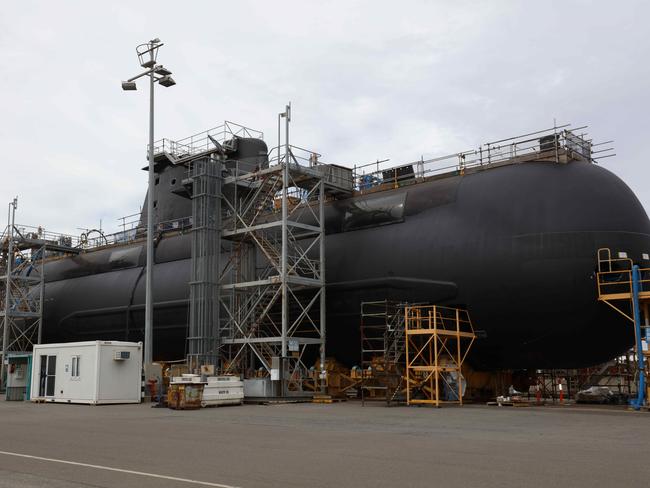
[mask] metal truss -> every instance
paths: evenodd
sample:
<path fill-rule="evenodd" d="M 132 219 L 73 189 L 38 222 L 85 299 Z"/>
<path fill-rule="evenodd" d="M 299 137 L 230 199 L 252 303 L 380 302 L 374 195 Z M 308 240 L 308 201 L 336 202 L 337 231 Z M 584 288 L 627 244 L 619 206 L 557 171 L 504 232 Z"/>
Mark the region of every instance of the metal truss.
<path fill-rule="evenodd" d="M 462 403 L 463 391 L 462 365 L 476 337 L 468 312 L 462 309 L 445 307 L 434 305 L 422 305 L 418 306 L 406 306 L 405 312 L 407 404 L 427 404 L 439 407 L 441 403 Z"/>
<path fill-rule="evenodd" d="M 598 261 L 597 284 L 598 300 L 603 302 L 629 320 L 634 327 L 635 343 L 635 359 L 637 383 L 637 398 L 629 403 L 637 410 L 647 403 L 650 392 L 650 386 L 646 386 L 646 378 L 650 376 L 650 352 L 647 345 L 650 339 L 650 268 L 637 265 L 633 260 L 626 255 L 613 258 L 610 248 L 600 248 L 598 252 Z"/>
<path fill-rule="evenodd" d="M 10 352 L 30 352 L 34 344 L 39 344 L 41 340 L 44 286 L 45 282 L 43 262 L 52 254 L 77 254 L 82 250 L 78 247 L 73 247 L 73 243 L 69 236 L 47 232 L 40 227 L 27 229 L 15 224 L 15 214 L 17 207 L 17 198 L 9 204 L 8 226 L 0 239 L 0 338 L 0 352 L 2 359 L 0 370 L 0 376 L 3 388 L 5 384 L 5 359 Z"/>
<path fill-rule="evenodd" d="M 42 271 L 42 259 L 45 249 L 42 247 L 28 252 L 21 250 L 16 250 L 12 253 L 14 262 L 10 259 L 3 259 L 0 289 L 0 319 L 2 319 L 2 351 L 3 357 L 9 352 L 21 352 L 30 351 L 34 344 L 40 343 L 44 277 Z"/>
<path fill-rule="evenodd" d="M 271 167 L 252 172 L 240 171 L 238 164 L 224 181 L 223 192 L 224 217 L 222 237 L 231 255 L 223 269 L 220 281 L 220 300 L 224 315 L 221 328 L 222 368 L 225 372 L 238 372 L 250 377 L 261 373 L 281 382 L 281 396 L 302 392 L 303 379 L 308 377 L 309 365 L 320 353 L 322 366 L 324 362 L 325 334 L 325 288 L 324 221 L 325 184 L 321 173 L 314 168 L 300 165 L 289 147 L 282 158 Z"/>
<path fill-rule="evenodd" d="M 388 300 L 370 301 L 361 303 L 361 320 L 360 327 L 361 349 L 361 380 L 360 387 L 362 403 L 368 400 L 384 400 L 389 404 L 400 397 L 403 389 L 404 363 L 403 357 L 405 353 L 404 309 L 407 304 Z"/>
<path fill-rule="evenodd" d="M 34 243 L 25 248 L 23 236 L 15 227 L 15 212 L 18 200 L 14 199 L 10 206 L 10 215 L 8 225 L 2 239 L 2 257 L 0 261 L 0 305 L 2 365 L 0 369 L 0 377 L 3 388 L 5 384 L 4 375 L 6 358 L 9 352 L 31 352 L 33 344 L 40 344 L 41 337 L 44 283 L 43 262 L 45 255 L 45 243 Z"/>

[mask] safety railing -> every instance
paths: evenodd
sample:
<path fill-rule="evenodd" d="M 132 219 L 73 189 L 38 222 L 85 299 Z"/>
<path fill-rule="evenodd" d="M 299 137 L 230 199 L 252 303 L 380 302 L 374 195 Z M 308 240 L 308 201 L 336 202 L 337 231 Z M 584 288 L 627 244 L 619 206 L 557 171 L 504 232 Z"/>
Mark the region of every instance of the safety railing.
<path fill-rule="evenodd" d="M 289 164 L 305 167 L 313 167 L 320 164 L 320 159 L 322 155 L 311 150 L 294 145 L 289 145 Z M 269 162 L 269 166 L 277 165 L 279 162 L 283 162 L 287 160 L 287 153 L 285 144 L 270 149 L 268 154 Z"/>
<path fill-rule="evenodd" d="M 510 162 L 525 161 L 534 155 L 559 162 L 565 157 L 580 159 L 597 163 L 599 159 L 614 156 L 611 147 L 600 148 L 613 142 L 611 140 L 594 145 L 583 131 L 587 126 L 569 130 L 567 125 L 560 126 L 483 144 L 479 148 L 434 158 L 418 160 L 392 167 L 385 166 L 385 161 L 355 166 L 353 172 L 355 189 L 359 191 L 367 190 L 380 185 L 388 184 L 396 186 L 438 175 L 451 174 L 462 174 L 468 169 L 485 167 Z"/>
<path fill-rule="evenodd" d="M 406 325 L 408 330 L 431 330 L 441 332 L 450 332 L 454 334 L 460 333 L 474 335 L 473 325 L 467 310 L 437 305 L 407 305 L 405 309 Z"/>
<path fill-rule="evenodd" d="M 606 248 L 598 249 L 598 265 L 597 280 L 598 294 L 600 298 L 631 298 L 633 291 L 633 282 L 632 271 L 634 264 L 633 260 L 627 257 L 622 257 L 612 258 L 610 249 Z M 646 292 L 650 291 L 650 268 L 639 268 L 639 283 L 641 292 Z"/>
<path fill-rule="evenodd" d="M 419 181 L 435 176 L 462 174 L 468 170 L 502 164 L 541 159 L 559 162 L 569 159 L 579 159 L 596 163 L 601 159 L 613 156 L 613 148 L 608 146 L 612 141 L 594 144 L 584 131 L 586 127 L 570 128 L 568 124 L 486 143 L 475 149 L 434 158 L 418 160 L 394 166 L 387 165 L 388 160 L 353 166 L 349 171 L 343 171 L 346 167 L 337 165 L 341 170 L 336 173 L 336 179 L 340 186 L 361 192 L 377 187 L 392 188 Z M 290 158 L 287 158 L 285 146 L 275 147 L 269 151 L 270 166 L 288 160 L 291 165 L 313 168 L 329 165 L 321 160 L 321 154 L 298 146 L 290 145 Z"/>
<path fill-rule="evenodd" d="M 80 242 L 80 237 L 68 234 L 48 231 L 43 226 L 33 226 L 18 224 L 14 226 L 14 239 L 38 241 L 43 241 L 53 245 L 57 245 L 65 247 L 77 247 Z"/>
<path fill-rule="evenodd" d="M 407 404 L 428 404 L 438 406 L 442 403 L 450 402 L 463 404 L 464 382 L 462 376 L 462 366 L 476 338 L 469 315 L 466 310 L 434 305 L 405 306 L 406 370 Z"/>
<path fill-rule="evenodd" d="M 139 220 L 131 222 L 131 227 L 117 232 L 105 233 L 98 229 L 87 229 L 77 236 L 69 234 L 52 232 L 40 227 L 25 225 L 16 225 L 14 238 L 25 242 L 34 241 L 37 246 L 43 244 L 64 248 L 89 250 L 101 247 L 129 243 L 146 237 L 146 226 L 139 226 Z M 159 222 L 155 227 L 155 232 L 183 231 L 192 227 L 192 216 Z M 4 246 L 5 236 L 0 241 Z"/>
<path fill-rule="evenodd" d="M 486 143 L 477 148 L 440 157 L 418 160 L 394 166 L 385 165 L 386 161 L 355 165 L 351 168 L 337 165 L 342 169 L 333 177 L 339 187 L 362 192 L 381 186 L 396 187 L 439 175 L 463 174 L 468 170 L 511 162 L 524 162 L 532 158 L 559 161 L 570 159 L 580 159 L 597 163 L 601 159 L 613 156 L 613 148 L 608 146 L 612 141 L 595 144 L 588 138 L 584 127 L 570 128 L 570 123 L 509 138 Z M 163 139 L 154 143 L 154 153 L 167 152 L 179 157 L 191 156 L 213 149 L 215 141 L 222 143 L 235 137 L 247 137 L 262 138 L 264 133 L 226 120 L 222 125 L 177 141 Z M 322 161 L 320 153 L 291 144 L 288 155 L 285 145 L 271 148 L 268 155 L 270 166 L 286 161 L 297 167 L 311 168 L 332 166 Z"/>
<path fill-rule="evenodd" d="M 190 156 L 204 152 L 214 148 L 214 141 L 224 143 L 237 137 L 263 139 L 263 132 L 229 121 L 225 121 L 222 125 L 207 130 L 179 140 L 161 139 L 154 143 L 154 154 L 159 154 L 165 152 L 178 157 Z"/>

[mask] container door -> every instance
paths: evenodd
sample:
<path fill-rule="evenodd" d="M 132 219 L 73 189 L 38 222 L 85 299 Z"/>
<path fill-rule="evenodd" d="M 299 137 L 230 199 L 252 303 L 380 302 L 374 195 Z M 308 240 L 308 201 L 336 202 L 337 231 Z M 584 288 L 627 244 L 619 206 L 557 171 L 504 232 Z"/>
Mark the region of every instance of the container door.
<path fill-rule="evenodd" d="M 40 358 L 40 370 L 39 393 L 39 397 L 50 397 L 54 396 L 56 365 L 56 355 L 51 356 L 41 355 Z"/>
<path fill-rule="evenodd" d="M 55 386 L 56 362 L 56 356 L 48 356 L 47 369 L 47 373 L 46 396 L 50 397 L 54 396 Z"/>
<path fill-rule="evenodd" d="M 38 395 L 41 398 L 45 396 L 47 376 L 47 355 L 41 355 L 40 358 L 39 390 Z"/>

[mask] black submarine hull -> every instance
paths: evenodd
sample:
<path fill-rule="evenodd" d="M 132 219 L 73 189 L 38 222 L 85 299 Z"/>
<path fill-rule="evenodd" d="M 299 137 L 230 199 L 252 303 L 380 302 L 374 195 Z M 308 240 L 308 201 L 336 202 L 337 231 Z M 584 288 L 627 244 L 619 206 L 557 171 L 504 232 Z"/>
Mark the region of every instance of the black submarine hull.
<path fill-rule="evenodd" d="M 588 162 L 575 161 L 568 163 L 527 162 L 433 180 L 329 203 L 326 208 L 327 354 L 349 365 L 358 364 L 360 301 L 384 299 L 414 302 L 434 302 L 467 307 L 481 338 L 472 350 L 471 361 L 479 369 L 510 368 L 568 368 L 594 365 L 622 353 L 634 343 L 633 329 L 625 319 L 597 300 L 595 277 L 597 249 L 604 247 L 626 252 L 637 262 L 650 250 L 650 221 L 634 193 L 613 173 Z M 56 260 L 46 266 L 44 338 L 47 342 L 95 339 L 143 340 L 145 243 L 137 242 Z M 189 233 L 163 237 L 157 244 L 154 295 L 154 360 L 184 358 L 187 332 L 191 237 Z"/>

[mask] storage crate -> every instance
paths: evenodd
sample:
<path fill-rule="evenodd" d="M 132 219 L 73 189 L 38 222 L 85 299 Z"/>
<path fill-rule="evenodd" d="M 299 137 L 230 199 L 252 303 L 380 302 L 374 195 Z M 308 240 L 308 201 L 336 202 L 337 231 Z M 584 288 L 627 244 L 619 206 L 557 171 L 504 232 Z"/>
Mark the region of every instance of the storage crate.
<path fill-rule="evenodd" d="M 167 400 L 169 409 L 182 410 L 197 409 L 201 408 L 202 397 L 203 393 L 204 385 L 197 383 L 171 383 L 168 392 Z"/>

